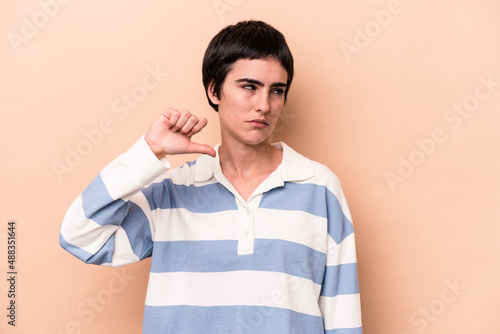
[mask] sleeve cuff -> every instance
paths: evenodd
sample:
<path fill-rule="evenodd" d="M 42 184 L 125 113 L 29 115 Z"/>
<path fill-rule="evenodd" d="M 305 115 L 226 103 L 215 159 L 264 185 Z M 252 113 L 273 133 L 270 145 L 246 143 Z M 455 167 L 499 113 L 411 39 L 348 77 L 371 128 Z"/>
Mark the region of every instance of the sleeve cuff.
<path fill-rule="evenodd" d="M 138 190 L 150 184 L 162 174 L 171 167 L 166 157 L 159 160 L 151 150 L 148 145 L 143 135 L 132 147 L 121 155 L 102 170 L 100 174 L 105 185 L 111 197 L 115 199 L 120 198 L 127 198 L 132 195 Z"/>
<path fill-rule="evenodd" d="M 142 187 L 154 181 L 160 175 L 171 167 L 170 163 L 166 157 L 159 159 L 154 154 L 145 140 L 143 135 L 131 148 L 120 157 L 121 162 L 128 167 L 130 173 L 138 182 Z"/>

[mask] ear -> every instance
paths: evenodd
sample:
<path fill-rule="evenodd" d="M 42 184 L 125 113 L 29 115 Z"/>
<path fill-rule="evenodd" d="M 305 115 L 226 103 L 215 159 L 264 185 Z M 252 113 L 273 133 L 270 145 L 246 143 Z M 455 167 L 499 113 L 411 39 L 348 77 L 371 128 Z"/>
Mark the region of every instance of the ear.
<path fill-rule="evenodd" d="M 218 99 L 217 95 L 214 90 L 214 82 L 210 83 L 207 89 L 207 95 L 212 103 L 216 105 L 218 105 L 220 102 L 219 97 Z"/>

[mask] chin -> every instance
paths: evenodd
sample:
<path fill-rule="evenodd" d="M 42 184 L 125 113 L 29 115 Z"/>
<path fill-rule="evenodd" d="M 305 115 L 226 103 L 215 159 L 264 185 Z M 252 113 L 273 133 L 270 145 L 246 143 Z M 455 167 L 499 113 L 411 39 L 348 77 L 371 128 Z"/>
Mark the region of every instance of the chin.
<path fill-rule="evenodd" d="M 253 138 L 246 141 L 245 140 L 245 144 L 253 146 L 261 145 L 264 144 L 269 143 L 269 136 L 265 136 L 267 137 L 259 138 Z"/>
<path fill-rule="evenodd" d="M 256 146 L 264 144 L 269 143 L 270 136 L 272 135 L 272 131 L 270 134 L 268 131 L 248 131 L 250 132 L 244 131 L 246 132 L 235 133 L 234 132 L 232 136 L 228 136 L 227 139 L 231 137 L 237 141 L 245 145 L 252 146 Z"/>

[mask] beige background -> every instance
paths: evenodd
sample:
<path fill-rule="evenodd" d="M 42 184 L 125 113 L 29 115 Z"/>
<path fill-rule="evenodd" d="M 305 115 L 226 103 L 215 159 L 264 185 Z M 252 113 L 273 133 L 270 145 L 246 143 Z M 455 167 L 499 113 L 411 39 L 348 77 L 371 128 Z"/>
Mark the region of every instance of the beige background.
<path fill-rule="evenodd" d="M 214 145 L 219 141 L 217 115 L 207 104 L 201 82 L 201 59 L 211 37 L 227 24 L 250 18 L 266 20 L 284 33 L 296 59 L 296 76 L 275 139 L 285 141 L 301 153 L 328 165 L 340 178 L 351 209 L 356 230 L 364 328 L 364 334 L 499 333 L 498 314 L 500 307 L 500 176 L 500 122 L 500 2 L 491 0 L 275 1 L 254 0 L 166 1 L 0 1 L 0 95 L 1 99 L 0 230 L 2 278 L 7 272 L 7 221 L 17 222 L 17 327 L 7 326 L 7 286 L 5 278 L 0 279 L 1 333 L 93 333 L 140 333 L 149 261 L 115 269 L 85 265 L 61 249 L 58 243 L 59 226 L 70 203 L 107 163 L 129 147 L 148 127 L 155 117 L 167 106 L 187 109 L 209 119 L 209 127 L 194 139 Z M 191 157 L 172 159 L 176 165 Z"/>

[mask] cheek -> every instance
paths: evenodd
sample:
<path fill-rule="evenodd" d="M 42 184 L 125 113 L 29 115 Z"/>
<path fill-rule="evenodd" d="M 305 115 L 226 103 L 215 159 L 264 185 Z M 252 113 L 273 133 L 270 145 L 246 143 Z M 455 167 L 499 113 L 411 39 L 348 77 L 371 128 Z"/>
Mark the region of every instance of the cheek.
<path fill-rule="evenodd" d="M 284 108 L 284 103 L 281 99 L 280 101 L 276 101 L 272 104 L 271 109 L 271 116 L 273 120 L 278 119 Z"/>
<path fill-rule="evenodd" d="M 223 99 L 222 98 L 221 103 L 225 105 L 228 109 L 235 110 L 243 108 L 245 105 L 245 100 L 243 96 L 238 95 L 238 92 L 230 92 L 230 94 L 225 95 Z"/>
<path fill-rule="evenodd" d="M 273 112 L 271 115 L 271 122 L 272 122 L 274 126 L 276 126 L 278 122 L 280 114 L 281 114 L 281 110 L 279 111 Z"/>

